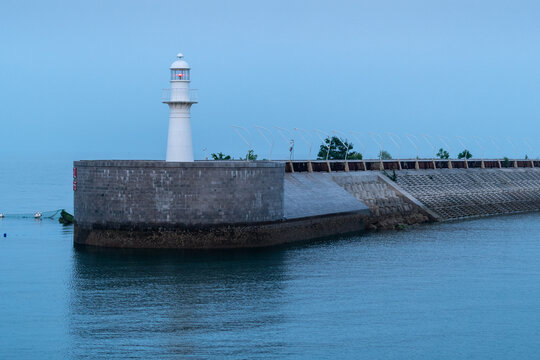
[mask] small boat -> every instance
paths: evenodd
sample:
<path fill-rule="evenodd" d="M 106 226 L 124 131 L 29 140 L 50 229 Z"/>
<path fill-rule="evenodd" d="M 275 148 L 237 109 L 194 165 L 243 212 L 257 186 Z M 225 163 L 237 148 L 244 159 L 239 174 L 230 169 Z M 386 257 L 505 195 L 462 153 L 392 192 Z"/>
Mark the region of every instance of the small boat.
<path fill-rule="evenodd" d="M 0 218 L 4 218 L 5 217 L 3 213 L 0 213 Z"/>
<path fill-rule="evenodd" d="M 34 214 L 34 218 L 38 219 L 42 217 L 42 212 L 39 211 Z"/>

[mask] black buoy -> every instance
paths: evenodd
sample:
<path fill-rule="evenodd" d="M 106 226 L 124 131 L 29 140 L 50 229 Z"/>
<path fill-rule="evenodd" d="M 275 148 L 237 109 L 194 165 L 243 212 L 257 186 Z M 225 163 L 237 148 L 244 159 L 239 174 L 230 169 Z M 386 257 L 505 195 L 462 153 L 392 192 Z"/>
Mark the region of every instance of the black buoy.
<path fill-rule="evenodd" d="M 3 234 L 4 238 L 7 237 L 7 233 L 5 233 Z"/>

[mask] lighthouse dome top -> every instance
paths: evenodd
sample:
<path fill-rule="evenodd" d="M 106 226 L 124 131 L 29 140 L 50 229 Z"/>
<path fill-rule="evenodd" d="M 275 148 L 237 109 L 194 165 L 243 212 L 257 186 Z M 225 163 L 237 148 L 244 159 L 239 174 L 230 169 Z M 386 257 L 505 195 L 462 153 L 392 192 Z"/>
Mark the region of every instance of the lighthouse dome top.
<path fill-rule="evenodd" d="M 171 70 L 178 69 L 190 69 L 190 67 L 188 63 L 181 58 L 183 58 L 183 54 L 179 53 L 177 56 L 178 59 L 174 62 L 172 64 L 170 67 Z"/>

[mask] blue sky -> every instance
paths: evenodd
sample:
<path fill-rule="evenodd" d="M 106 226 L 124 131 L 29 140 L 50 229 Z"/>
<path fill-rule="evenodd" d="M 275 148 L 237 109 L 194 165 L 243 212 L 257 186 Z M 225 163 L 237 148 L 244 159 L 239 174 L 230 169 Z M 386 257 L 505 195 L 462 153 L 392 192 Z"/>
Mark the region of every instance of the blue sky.
<path fill-rule="evenodd" d="M 534 1 L 331 1 L 129 1 L 49 1 L 43 2 L 3 0 L 0 4 L 0 151 L 9 157 L 65 157 L 70 160 L 103 158 L 164 159 L 168 124 L 168 107 L 161 103 L 161 89 L 168 87 L 168 68 L 179 51 L 192 66 L 192 87 L 199 89 L 199 103 L 191 110 L 195 156 L 221 151 L 240 157 L 247 149 L 230 125 L 244 126 L 251 131 L 255 152 L 265 158 L 270 150 L 253 126 L 313 129 L 362 132 L 367 157 L 376 157 L 378 148 L 370 137 L 380 135 L 384 146 L 396 157 L 399 150 L 387 137 L 388 132 L 398 135 L 402 142 L 401 157 L 417 155 L 414 147 L 404 138 L 404 134 L 429 135 L 436 147 L 443 146 L 438 137 L 444 135 L 455 153 L 463 148 L 455 136 L 461 136 L 474 155 L 495 156 L 540 156 L 540 21 L 540 2 Z M 276 157 L 286 158 L 289 145 L 274 131 Z M 296 136 L 296 159 L 307 156 L 307 146 Z M 425 140 L 418 140 L 420 156 L 429 157 L 433 152 Z M 487 137 L 494 137 L 500 150 Z M 354 138 L 357 150 L 363 151 Z M 524 145 L 523 138 L 534 148 Z"/>

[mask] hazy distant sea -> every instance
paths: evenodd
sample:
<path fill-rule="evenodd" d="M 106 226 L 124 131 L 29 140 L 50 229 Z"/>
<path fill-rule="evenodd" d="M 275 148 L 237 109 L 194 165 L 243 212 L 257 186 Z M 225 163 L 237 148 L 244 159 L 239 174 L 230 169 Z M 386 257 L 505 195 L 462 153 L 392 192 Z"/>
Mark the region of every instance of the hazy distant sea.
<path fill-rule="evenodd" d="M 0 219 L 0 247 L 0 358 L 12 359 L 37 358 L 223 358 L 334 358 L 397 359 L 417 358 L 456 359 L 517 359 L 538 357 L 540 347 L 540 213 L 413 227 L 404 231 L 376 232 L 259 250 L 202 252 L 75 249 L 72 244 L 73 229 L 49 220 L 17 219 Z M 64 208 L 72 210 L 71 163 L 61 161 L 33 164 L 3 161 L 0 171 L 0 212 L 26 212 Z"/>

